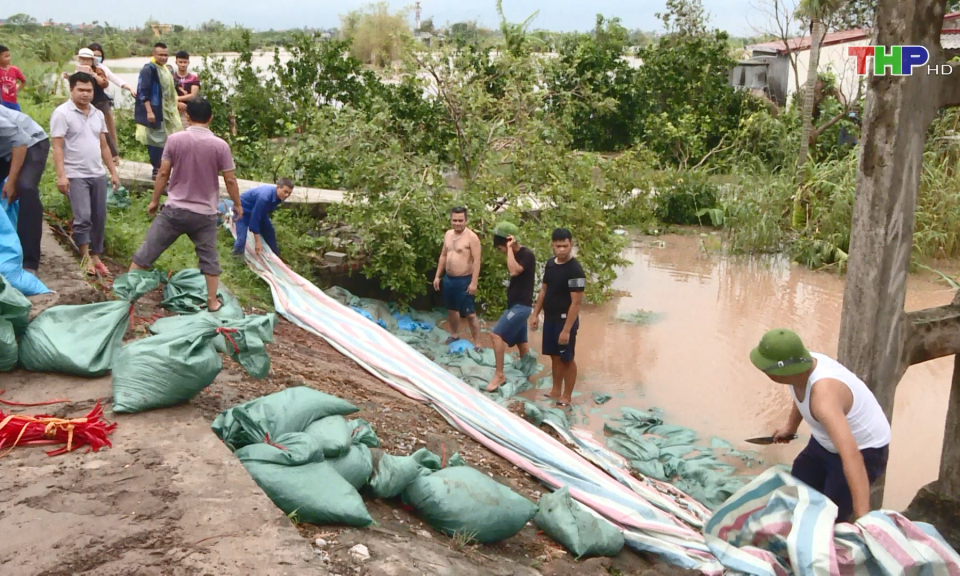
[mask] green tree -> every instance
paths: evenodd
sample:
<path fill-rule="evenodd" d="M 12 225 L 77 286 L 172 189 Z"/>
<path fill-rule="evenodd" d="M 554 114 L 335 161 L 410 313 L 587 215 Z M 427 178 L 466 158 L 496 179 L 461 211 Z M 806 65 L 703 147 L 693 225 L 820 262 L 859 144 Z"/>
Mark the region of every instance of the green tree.
<path fill-rule="evenodd" d="M 729 86 L 729 72 L 735 63 L 730 54 L 727 34 L 718 30 L 708 30 L 705 14 L 698 0 L 669 0 L 667 12 L 660 15 L 666 31 L 656 45 L 640 50 L 638 56 L 644 63 L 636 72 L 636 100 L 639 106 L 637 139 L 667 162 L 684 167 L 700 165 L 712 154 L 730 144 L 728 138 L 739 130 L 741 119 L 760 107 L 756 99 Z"/>
<path fill-rule="evenodd" d="M 7 18 L 5 23 L 9 26 L 15 26 L 19 27 L 26 26 L 36 26 L 40 23 L 33 17 L 24 13 L 17 13 Z"/>
<path fill-rule="evenodd" d="M 557 42 L 558 57 L 544 66 L 544 77 L 550 93 L 547 101 L 551 111 L 556 113 L 572 136 L 573 146 L 581 149 L 603 151 L 620 150 L 630 146 L 635 138 L 638 109 L 636 98 L 635 72 L 623 59 L 629 39 L 627 30 L 621 25 L 619 19 L 606 20 L 602 15 L 598 15 L 593 33 L 564 35 Z"/>

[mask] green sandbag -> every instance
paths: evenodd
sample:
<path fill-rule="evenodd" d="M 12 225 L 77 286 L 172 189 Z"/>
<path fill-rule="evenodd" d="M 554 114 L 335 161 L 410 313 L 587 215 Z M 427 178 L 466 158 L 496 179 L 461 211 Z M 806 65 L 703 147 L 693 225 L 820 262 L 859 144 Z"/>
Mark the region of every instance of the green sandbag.
<path fill-rule="evenodd" d="M 275 438 L 270 438 L 270 443 L 251 444 L 241 449 L 248 458 L 286 466 L 297 466 L 310 463 L 324 462 L 324 458 L 319 446 L 312 437 L 302 432 L 294 432 L 281 435 Z M 242 453 L 238 449 L 237 454 Z"/>
<path fill-rule="evenodd" d="M 18 347 L 13 324 L 4 318 L 0 318 L 0 372 L 12 371 L 17 366 L 18 360 Z"/>
<path fill-rule="evenodd" d="M 381 457 L 377 465 L 376 474 L 370 481 L 371 490 L 377 498 L 393 498 L 399 495 L 415 480 L 421 476 L 426 476 L 441 469 L 441 458 L 424 447 L 409 456 L 397 456 L 385 454 Z"/>
<path fill-rule="evenodd" d="M 302 522 L 318 525 L 336 524 L 357 527 L 367 527 L 373 522 L 357 490 L 346 481 L 329 462 L 309 463 L 297 466 L 290 466 L 276 463 L 278 448 L 264 444 L 242 447 L 235 453 L 251 476 L 272 501 L 286 514 Z"/>
<path fill-rule="evenodd" d="M 147 329 L 154 335 L 172 332 L 178 330 L 191 330 L 197 316 L 192 314 L 190 315 L 178 315 L 161 318 L 157 320 L 152 324 Z M 226 341 L 222 334 L 218 334 L 213 340 L 214 345 L 217 352 L 225 354 L 227 351 Z"/>
<path fill-rule="evenodd" d="M 115 189 L 113 187 L 109 187 L 107 193 L 106 204 L 109 209 L 124 209 L 129 208 L 132 204 L 129 192 L 125 187 L 120 186 Z"/>
<path fill-rule="evenodd" d="M 537 509 L 533 503 L 479 471 L 468 466 L 448 467 L 430 475 L 417 478 L 402 493 L 402 502 L 414 508 L 419 516 L 434 528 L 448 535 L 460 534 L 482 543 L 491 543 L 501 541 L 518 533 L 535 514 Z"/>
<path fill-rule="evenodd" d="M 239 355 L 223 334 L 217 335 L 213 340 L 215 348 L 221 353 L 229 353 L 233 359 L 240 363 L 251 376 L 261 379 L 267 375 L 270 365 L 269 356 L 266 354 L 264 344 L 273 342 L 273 330 L 277 321 L 276 315 L 272 313 L 264 315 L 252 315 L 239 318 L 225 317 L 218 312 L 213 314 L 223 327 L 238 330 L 240 334 L 229 333 L 232 340 L 246 339 L 245 345 L 239 346 L 242 350 Z M 159 334 L 177 331 L 192 331 L 197 317 L 196 313 L 191 315 L 179 315 L 159 319 L 149 326 L 149 331 L 154 334 Z"/>
<path fill-rule="evenodd" d="M 352 431 L 352 443 L 365 445 L 371 448 L 376 448 L 380 446 L 380 441 L 370 424 L 362 418 L 358 418 L 347 422 Z"/>
<path fill-rule="evenodd" d="M 159 277 L 155 272 L 141 271 L 132 271 L 119 277 L 114 282 L 113 291 L 118 300 L 84 305 L 55 306 L 44 311 L 29 324 L 20 343 L 20 364 L 28 370 L 42 372 L 53 372 L 92 377 L 101 376 L 109 372 L 113 367 L 126 332 L 134 302 L 145 294 L 159 287 Z"/>
<path fill-rule="evenodd" d="M 220 320 L 222 325 L 228 329 L 237 331 L 225 333 L 227 352 L 233 360 L 239 363 L 249 375 L 257 379 L 263 379 L 268 375 L 270 367 L 270 359 L 265 349 L 265 344 L 273 342 L 273 330 L 276 324 L 276 315 L 272 313 L 264 315 L 254 315 L 238 318 L 224 317 L 219 312 L 212 315 Z"/>
<path fill-rule="evenodd" d="M 207 309 L 207 291 L 205 277 L 197 268 L 182 270 L 174 274 L 168 279 L 163 291 L 162 307 L 179 314 L 194 314 Z M 218 317 L 231 318 L 243 318 L 243 312 L 237 300 L 221 282 L 218 287 L 217 296 L 223 304 L 222 308 L 215 313 Z"/>
<path fill-rule="evenodd" d="M 569 552 L 577 558 L 588 556 L 616 556 L 624 546 L 624 538 L 620 530 L 607 520 L 598 517 L 590 512 L 570 496 L 568 488 L 565 486 L 556 492 L 543 495 L 539 502 L 539 510 L 534 518 L 534 522 L 546 534 L 561 544 Z"/>
<path fill-rule="evenodd" d="M 303 432 L 309 435 L 320 447 L 326 459 L 337 458 L 345 454 L 351 448 L 351 430 L 343 416 L 333 415 L 321 419 L 310 424 Z"/>
<path fill-rule="evenodd" d="M 0 318 L 7 320 L 12 324 L 15 331 L 18 335 L 23 333 L 29 322 L 29 315 L 31 308 L 31 302 L 18 290 L 6 281 L 6 279 L 0 274 Z"/>
<path fill-rule="evenodd" d="M 354 444 L 346 453 L 338 458 L 327 460 L 334 469 L 349 483 L 358 490 L 367 484 L 373 471 L 372 455 L 370 449 L 366 445 L 360 444 Z"/>
<path fill-rule="evenodd" d="M 303 431 L 314 421 L 333 415 L 349 415 L 359 410 L 349 402 L 304 386 L 290 388 L 259 398 L 229 409 L 218 415 L 211 426 L 217 436 L 233 449 L 262 441 L 267 433 L 273 439 L 285 433 Z"/>
<path fill-rule="evenodd" d="M 221 324 L 209 314 L 203 313 L 202 323 L 198 322 L 194 333 L 172 332 L 141 339 L 124 346 L 117 358 L 112 378 L 115 413 L 131 413 L 176 405 L 188 401 L 212 383 L 222 368 L 222 359 L 213 347 L 212 340 L 217 334 Z"/>

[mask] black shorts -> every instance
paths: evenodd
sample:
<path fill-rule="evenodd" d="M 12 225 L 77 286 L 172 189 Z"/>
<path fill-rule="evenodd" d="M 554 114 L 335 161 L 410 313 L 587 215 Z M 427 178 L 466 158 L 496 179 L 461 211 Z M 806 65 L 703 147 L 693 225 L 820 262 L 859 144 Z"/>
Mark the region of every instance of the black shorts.
<path fill-rule="evenodd" d="M 543 329 L 542 354 L 546 355 L 559 357 L 564 362 L 570 362 L 574 360 L 576 340 L 579 324 L 579 319 L 577 319 L 571 329 L 569 342 L 567 345 L 561 346 L 558 341 L 565 324 L 565 320 L 544 320 Z"/>
<path fill-rule="evenodd" d="M 831 499 L 838 507 L 837 522 L 853 521 L 857 518 L 850 518 L 853 511 L 852 496 L 843 469 L 843 464 L 839 454 L 828 451 L 812 437 L 806 448 L 798 455 L 793 464 L 792 475 Z M 862 455 L 870 484 L 876 481 L 885 472 L 889 453 L 887 446 L 860 450 Z"/>

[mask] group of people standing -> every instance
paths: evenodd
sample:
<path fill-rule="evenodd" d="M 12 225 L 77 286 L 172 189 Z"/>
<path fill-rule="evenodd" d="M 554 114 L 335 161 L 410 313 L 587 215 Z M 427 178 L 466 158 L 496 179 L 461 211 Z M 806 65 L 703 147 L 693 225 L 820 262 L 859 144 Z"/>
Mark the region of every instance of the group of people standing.
<path fill-rule="evenodd" d="M 491 331 L 496 364 L 495 374 L 485 390 L 492 393 L 505 383 L 504 358 L 507 348 L 516 346 L 522 358 L 529 353 L 528 328 L 538 330 L 541 312 L 544 316 L 542 347 L 543 354 L 551 358 L 553 386 L 547 397 L 561 406 L 570 405 L 577 377 L 575 351 L 581 305 L 586 284 L 586 276 L 582 267 L 573 255 L 573 236 L 569 230 L 557 227 L 552 234 L 552 248 L 554 256 L 547 261 L 543 269 L 541 287 L 535 301 L 536 256 L 529 248 L 521 245 L 517 239 L 518 227 L 511 222 L 500 222 L 493 231 L 493 246 L 505 255 L 510 279 L 506 288 L 507 308 Z M 446 232 L 434 282 L 434 288 L 442 291 L 451 334 L 448 345 L 459 340 L 461 318 L 468 323 L 475 346 L 480 346 L 480 326 L 475 307 L 482 252 L 479 236 L 467 226 L 467 208 L 455 206 L 450 213 L 451 229 Z"/>
<path fill-rule="evenodd" d="M 24 255 L 23 269 L 36 274 L 40 264 L 43 210 L 38 187 L 52 149 L 57 189 L 69 199 L 73 215 L 73 237 L 89 275 L 109 276 L 110 272 L 101 259 L 106 231 L 108 183 L 119 187 L 119 157 L 110 101 L 105 91 L 110 81 L 134 95 L 138 139 L 148 146 L 154 169 L 154 193 L 147 211 L 155 218 L 140 249 L 134 254 L 132 268 L 149 268 L 176 239 L 185 234 L 194 242 L 202 272 L 207 276 L 211 312 L 220 308 L 216 296 L 220 271 L 217 242 L 221 174 L 232 199 L 238 236 L 233 253 L 244 253 L 248 232 L 254 236 L 254 252 L 261 254 L 264 242 L 274 253 L 280 253 L 270 214 L 293 193 L 293 183 L 288 179 L 249 190 L 240 196 L 230 146 L 208 129 L 214 113 L 210 104 L 199 96 L 199 79 L 189 72 L 189 54 L 177 53 L 177 71 L 167 68 L 167 46 L 157 42 L 150 62 L 142 68 L 136 89 L 127 85 L 103 64 L 103 49 L 95 43 L 78 51 L 76 71 L 64 75 L 69 85 L 69 99 L 55 109 L 51 116 L 49 133 L 16 106 L 16 95 L 26 80 L 15 81 L 12 88 L 0 78 L 5 105 L 0 108 L 0 180 L 4 180 L 1 199 L 6 203 L 19 202 L 18 234 Z M 0 65 L 7 64 L 3 77 L 23 78 L 19 70 L 10 71 L 10 51 L 0 45 Z M 159 201 L 164 194 L 168 198 L 161 211 Z"/>
<path fill-rule="evenodd" d="M 870 486 L 885 473 L 891 437 L 890 422 L 866 384 L 846 367 L 826 355 L 809 352 L 797 334 L 786 329 L 769 331 L 750 355 L 752 363 L 772 381 L 789 387 L 793 402 L 787 422 L 772 435 L 773 442 L 788 442 L 795 438 L 801 422 L 809 424 L 812 436 L 793 464 L 792 475 L 826 495 L 837 507 L 837 522 L 859 519 L 870 511 Z M 553 257 L 544 265 L 540 289 L 535 302 L 536 255 L 518 241 L 518 227 L 510 222 L 501 222 L 493 229 L 493 245 L 505 255 L 510 279 L 507 285 L 507 308 L 490 332 L 496 361 L 496 372 L 485 391 L 494 392 L 505 383 L 504 360 L 506 348 L 516 346 L 521 358 L 529 354 L 528 328 L 537 330 L 543 313 L 542 353 L 551 358 L 553 388 L 547 396 L 559 406 L 570 406 L 577 377 L 575 350 L 580 311 L 586 282 L 585 272 L 572 253 L 573 237 L 569 230 L 558 228 L 552 234 Z M 451 229 L 446 232 L 433 285 L 442 292 L 451 332 L 448 345 L 460 339 L 460 320 L 468 322 L 474 345 L 480 346 L 481 333 L 474 300 L 478 285 L 482 248 L 479 236 L 467 226 L 467 209 L 460 207 L 451 209 Z"/>

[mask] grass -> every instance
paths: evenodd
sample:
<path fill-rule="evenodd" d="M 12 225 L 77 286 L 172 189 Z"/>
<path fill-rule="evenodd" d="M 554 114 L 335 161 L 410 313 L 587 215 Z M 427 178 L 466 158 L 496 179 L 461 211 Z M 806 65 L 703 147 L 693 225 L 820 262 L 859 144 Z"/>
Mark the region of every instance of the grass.
<path fill-rule="evenodd" d="M 319 280 L 313 272 L 316 258 L 329 248 L 328 242 L 319 233 L 320 220 L 314 216 L 304 207 L 278 209 L 273 219 L 284 260 L 292 268 L 312 281 Z M 131 190 L 131 207 L 121 210 L 109 209 L 105 240 L 105 255 L 126 268 L 133 254 L 141 244 L 152 221 L 147 212 L 150 195 L 149 189 Z M 224 229 L 219 233 L 218 250 L 223 271 L 221 279 L 239 299 L 243 305 L 268 310 L 273 310 L 273 301 L 268 285 L 249 269 L 244 260 L 232 255 L 233 237 Z M 41 196 L 46 213 L 65 223 L 73 220 L 69 200 L 56 189 L 52 152 L 41 182 Z M 175 271 L 198 266 L 193 244 L 185 237 L 180 237 L 155 264 L 158 269 Z M 145 148 L 136 143 L 132 134 L 133 124 L 131 119 L 121 113 L 118 117 L 118 135 L 123 158 L 146 161 Z M 48 127 L 50 115 L 58 102 L 35 104 L 27 102 L 23 109 L 42 126 Z"/>
<path fill-rule="evenodd" d="M 476 532 L 458 531 L 452 535 L 451 545 L 454 549 L 461 552 L 476 542 Z"/>
<path fill-rule="evenodd" d="M 123 210 L 109 209 L 105 240 L 105 254 L 123 267 L 128 265 L 133 254 L 141 244 L 152 220 L 147 213 L 149 198 L 145 193 L 131 194 L 132 206 Z M 222 270 L 221 280 L 240 300 L 243 305 L 268 310 L 273 310 L 273 302 L 268 286 L 246 265 L 245 261 L 232 255 L 233 239 L 225 229 L 220 231 L 218 239 L 218 249 Z M 53 167 L 49 165 L 41 184 L 41 195 L 45 211 L 58 219 L 68 222 L 73 218 L 68 198 L 56 191 Z M 195 268 L 198 264 L 193 245 L 185 235 L 177 240 L 161 257 L 155 265 L 157 269 L 177 271 L 186 268 Z"/>

